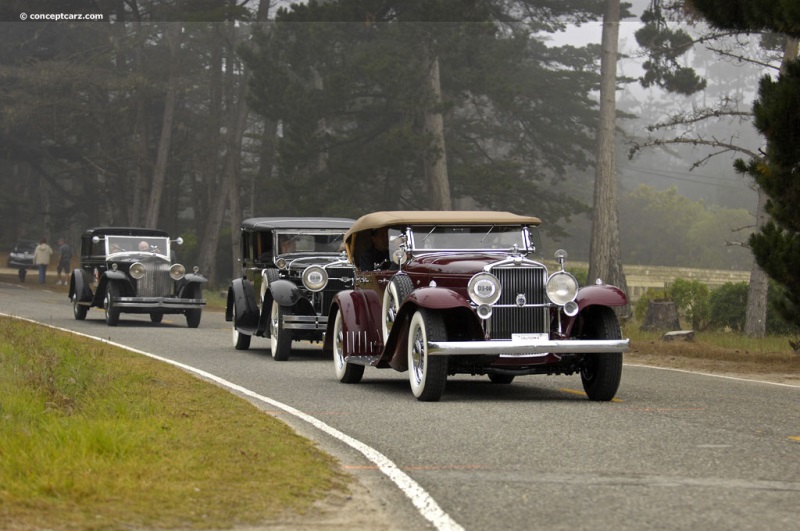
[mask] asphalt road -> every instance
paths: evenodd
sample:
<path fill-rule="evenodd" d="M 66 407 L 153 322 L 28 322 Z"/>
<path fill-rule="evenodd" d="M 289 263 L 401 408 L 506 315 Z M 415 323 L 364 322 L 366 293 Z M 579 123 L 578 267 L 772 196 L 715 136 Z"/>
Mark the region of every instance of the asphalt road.
<path fill-rule="evenodd" d="M 453 522 L 468 530 L 535 529 L 639 530 L 643 529 L 800 530 L 800 388 L 626 365 L 616 402 L 592 403 L 582 394 L 579 376 L 530 376 L 516 379 L 512 385 L 492 385 L 486 377 L 451 377 L 441 403 L 420 403 L 412 397 L 405 374 L 367 368 L 362 384 L 344 385 L 334 379 L 332 363 L 311 349 L 297 353 L 287 362 L 273 362 L 265 339 L 254 338 L 250 351 L 234 351 L 229 327 L 221 313 L 205 312 L 199 329 L 187 329 L 183 316 L 167 316 L 161 325 L 151 324 L 146 316 L 122 315 L 119 327 L 106 327 L 101 310 L 91 309 L 86 321 L 74 321 L 67 296 L 0 284 L 0 311 L 120 343 L 197 368 L 303 412 L 382 453 L 425 490 Z M 415 530 L 433 527 L 381 471 L 358 452 L 310 424 L 262 402 L 256 402 L 335 455 L 349 471 L 359 477 L 391 512 L 399 529 Z"/>

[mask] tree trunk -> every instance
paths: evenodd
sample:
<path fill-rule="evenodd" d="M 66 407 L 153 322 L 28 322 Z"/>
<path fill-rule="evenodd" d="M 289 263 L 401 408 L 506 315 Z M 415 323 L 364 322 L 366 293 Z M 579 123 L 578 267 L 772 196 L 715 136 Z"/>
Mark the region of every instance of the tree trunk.
<path fill-rule="evenodd" d="M 430 135 L 433 139 L 431 147 L 424 156 L 425 174 L 431 194 L 431 202 L 430 207 L 434 210 L 451 210 L 452 208 L 448 176 L 444 132 L 443 116 L 441 111 L 442 97 L 438 57 L 434 55 L 432 50 L 429 48 L 425 51 L 427 59 L 426 64 L 428 70 L 427 75 L 433 100 L 431 106 L 425 109 L 424 129 L 426 134 Z"/>
<path fill-rule="evenodd" d="M 617 190 L 615 130 L 616 122 L 616 72 L 619 28 L 620 22 L 620 0 L 607 0 L 603 22 L 602 39 L 600 101 L 600 112 L 597 137 L 593 217 L 590 251 L 589 280 L 600 279 L 605 283 L 615 285 L 627 293 L 627 285 L 622 265 L 620 245 Z M 629 305 L 617 311 L 624 317 L 630 316 L 630 309 Z"/>
<path fill-rule="evenodd" d="M 656 300 L 651 300 L 648 304 L 646 315 L 643 323 L 639 329 L 646 331 L 671 331 L 680 330 L 680 326 L 676 304 L 672 301 Z"/>
<path fill-rule="evenodd" d="M 767 275 L 754 260 L 751 272 L 744 330 L 745 336 L 760 338 L 766 336 L 766 329 L 768 306 L 768 292 L 769 280 Z M 756 213 L 756 231 L 760 231 L 769 221 L 769 217 L 765 209 L 767 198 L 766 194 L 759 187 L 758 191 L 758 203 Z M 784 52 L 780 69 L 781 73 L 785 72 L 788 62 L 797 58 L 799 41 L 795 39 L 788 39 Z"/>
<path fill-rule="evenodd" d="M 172 134 L 178 87 L 178 80 L 177 67 L 182 27 L 181 23 L 171 23 L 167 36 L 170 52 L 170 71 L 163 115 L 162 126 L 159 144 L 145 220 L 145 226 L 149 228 L 157 228 L 163 189 L 165 180 Z"/>
<path fill-rule="evenodd" d="M 751 270 L 748 294 L 744 332 L 746 336 L 760 338 L 766 336 L 767 306 L 767 300 L 769 280 L 767 275 L 754 260 Z M 760 230 L 766 223 L 768 216 L 764 209 L 768 196 L 758 187 L 758 203 L 756 213 L 756 231 Z"/>

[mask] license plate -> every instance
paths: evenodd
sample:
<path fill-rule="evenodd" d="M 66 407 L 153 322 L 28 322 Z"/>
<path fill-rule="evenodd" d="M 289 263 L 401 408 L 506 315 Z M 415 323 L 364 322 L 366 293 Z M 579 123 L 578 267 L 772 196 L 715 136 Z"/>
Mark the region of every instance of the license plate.
<path fill-rule="evenodd" d="M 545 333 L 529 333 L 525 334 L 512 334 L 512 342 L 523 342 L 540 341 L 544 341 L 549 339 L 549 334 Z"/>

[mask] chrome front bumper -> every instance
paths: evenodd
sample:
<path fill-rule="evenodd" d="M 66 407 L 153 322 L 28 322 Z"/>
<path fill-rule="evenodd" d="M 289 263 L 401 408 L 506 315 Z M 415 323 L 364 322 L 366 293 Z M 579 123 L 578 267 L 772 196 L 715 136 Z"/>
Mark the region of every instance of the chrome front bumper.
<path fill-rule="evenodd" d="M 161 308 L 166 309 L 195 309 L 202 308 L 206 303 L 206 299 L 196 299 L 149 297 L 121 297 L 113 299 L 113 306 L 117 308 L 153 308 L 157 309 Z"/>
<path fill-rule="evenodd" d="M 328 316 L 316 316 L 294 315 L 285 315 L 283 318 L 283 328 L 285 329 L 302 330 L 325 331 L 327 326 L 328 320 Z"/>
<path fill-rule="evenodd" d="M 598 354 L 626 352 L 630 349 L 630 339 L 608 340 L 537 340 L 512 341 L 508 340 L 486 341 L 472 341 L 442 342 L 428 341 L 428 354 L 437 356 L 446 355 L 499 355 L 515 357 L 545 356 L 549 354 Z"/>

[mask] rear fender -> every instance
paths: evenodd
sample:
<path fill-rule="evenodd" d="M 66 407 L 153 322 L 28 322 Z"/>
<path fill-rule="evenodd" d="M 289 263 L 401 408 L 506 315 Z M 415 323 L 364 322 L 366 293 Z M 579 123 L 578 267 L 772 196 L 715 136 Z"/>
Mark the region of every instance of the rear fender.
<path fill-rule="evenodd" d="M 91 280 L 86 272 L 80 269 L 75 269 L 71 277 L 68 297 L 72 301 L 75 296 L 78 302 L 88 302 L 92 300 L 93 296 L 90 286 Z"/>
<path fill-rule="evenodd" d="M 375 356 L 380 354 L 383 347 L 381 324 L 382 301 L 374 291 L 368 290 L 352 290 L 339 292 L 332 302 L 330 313 L 323 345 L 323 353 L 332 356 L 333 328 L 335 324 L 336 312 L 341 310 L 342 316 L 342 325 L 345 336 L 345 355 L 366 356 Z"/>
<path fill-rule="evenodd" d="M 252 334 L 256 331 L 259 319 L 259 311 L 254 288 L 249 280 L 240 278 L 232 281 L 228 291 L 225 316 L 226 321 L 233 321 L 235 329 Z"/>

